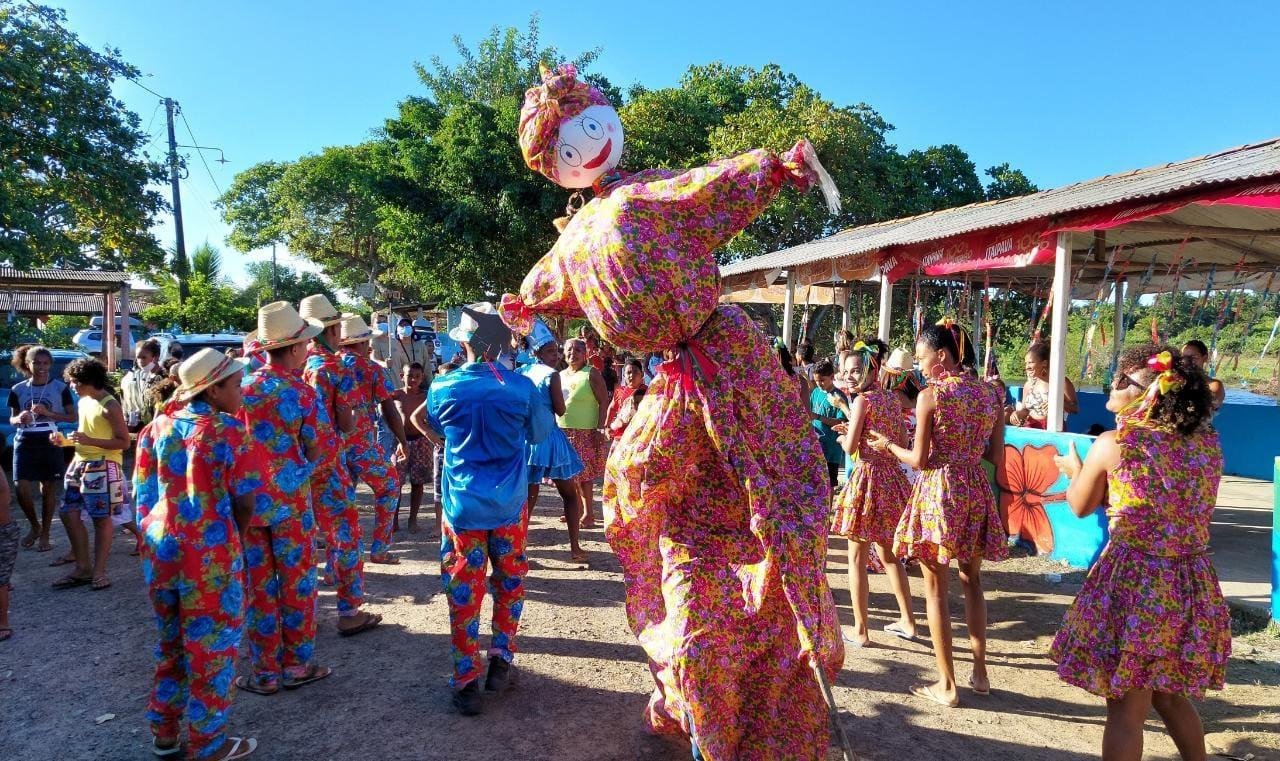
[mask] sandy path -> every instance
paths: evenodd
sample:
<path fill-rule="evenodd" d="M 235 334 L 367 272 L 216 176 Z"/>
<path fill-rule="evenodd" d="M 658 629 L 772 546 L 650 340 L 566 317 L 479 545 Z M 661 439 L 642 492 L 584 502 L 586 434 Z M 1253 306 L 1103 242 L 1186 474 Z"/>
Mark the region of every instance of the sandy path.
<path fill-rule="evenodd" d="M 449 671 L 446 604 L 439 592 L 436 544 L 424 534 L 398 534 L 399 566 L 366 566 L 370 607 L 387 619 L 378 630 L 347 640 L 335 636 L 333 592 L 322 589 L 318 658 L 336 669 L 335 677 L 303 690 L 266 697 L 239 693 L 231 718 L 232 732 L 260 738 L 260 759 L 333 758 L 408 759 L 687 759 L 687 745 L 645 734 L 640 719 L 650 684 L 642 653 L 626 629 L 619 569 L 599 530 L 587 533 L 590 569 L 571 564 L 555 497 L 547 490 L 534 517 L 530 541 L 531 571 L 520 645 L 518 688 L 486 703 L 486 715 L 476 720 L 455 716 L 445 682 Z M 984 700 L 962 692 L 963 707 L 947 711 L 904 694 L 905 687 L 931 677 L 934 662 L 928 646 L 873 634 L 880 647 L 850 653 L 835 688 L 845 725 L 859 755 L 869 759 L 923 758 L 1084 760 L 1098 757 L 1104 709 L 1100 700 L 1056 680 L 1044 655 L 1067 602 L 1078 587 L 1078 574 L 1053 585 L 1042 574 L 1062 570 L 1032 557 L 1002 563 L 988 570 L 993 696 Z M 13 639 L 0 645 L 0 759 L 126 759 L 151 757 L 144 713 L 150 678 L 153 623 L 137 566 L 123 536 L 112 551 L 113 590 L 52 592 L 47 586 L 63 570 L 46 567 L 53 555 L 22 550 L 13 580 Z M 1280 758 L 1280 641 L 1256 634 L 1236 643 L 1227 689 L 1202 704 L 1213 749 L 1237 757 Z M 893 603 L 883 576 L 872 576 L 872 609 L 876 627 L 889 621 Z M 849 622 L 841 540 L 834 540 L 830 571 L 845 622 Z M 967 647 L 959 597 L 953 600 L 959 680 L 968 678 Z M 1171 758 L 1174 747 L 1154 722 L 1147 736 L 1148 758 Z M 55 555 L 67 547 L 61 527 L 55 526 Z M 913 587 L 918 596 L 922 582 L 913 572 Z M 97 725 L 95 719 L 107 713 L 116 717 Z M 368 526 L 368 494 L 362 492 Z"/>

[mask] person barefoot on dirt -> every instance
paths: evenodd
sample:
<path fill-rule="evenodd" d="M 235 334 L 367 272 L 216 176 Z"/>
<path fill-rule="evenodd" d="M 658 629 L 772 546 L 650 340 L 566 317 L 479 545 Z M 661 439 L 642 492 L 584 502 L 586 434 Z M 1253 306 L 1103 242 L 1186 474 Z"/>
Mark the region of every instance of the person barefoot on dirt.
<path fill-rule="evenodd" d="M 0 474 L 0 642 L 10 639 L 13 633 L 9 620 L 10 580 L 18 552 L 20 528 L 12 519 L 10 490 L 7 478 Z"/>
<path fill-rule="evenodd" d="M 59 422 L 75 423 L 77 415 L 69 386 L 63 380 L 51 378 L 52 354 L 43 346 L 32 346 L 23 354 L 26 379 L 14 385 L 8 396 L 10 423 L 16 426 L 13 450 L 13 471 L 19 504 L 30 525 L 30 530 L 20 543 L 26 548 L 36 547 L 41 553 L 51 550 L 50 531 L 53 515 L 58 503 L 58 483 L 65 477 L 66 463 L 62 448 L 51 443 L 50 437 Z M 35 501 L 38 494 L 42 508 L 37 516 Z"/>
<path fill-rule="evenodd" d="M 420 363 L 414 362 L 404 366 L 401 390 L 397 390 L 394 396 L 394 402 L 405 424 L 405 432 L 408 445 L 407 450 L 402 448 L 397 454 L 397 468 L 410 487 L 410 499 L 408 529 L 409 533 L 418 533 L 418 516 L 422 503 L 426 484 L 432 477 L 432 460 L 433 448 L 429 439 L 409 422 L 412 413 L 425 402 L 425 371 Z M 436 532 L 438 537 L 441 518 L 440 506 L 438 502 L 435 506 Z M 399 507 L 397 509 L 394 527 L 399 531 Z"/>
<path fill-rule="evenodd" d="M 529 471 L 528 506 L 524 519 L 526 529 L 540 491 L 540 485 L 544 479 L 551 479 L 562 499 L 570 543 L 572 562 L 586 562 L 589 558 L 579 545 L 579 525 L 585 507 L 577 478 L 583 470 L 583 463 L 561 428 L 557 427 L 549 432 L 545 440 L 529 446 Z M 559 365 L 561 353 L 554 336 L 542 321 L 535 321 L 532 334 L 526 340 L 527 345 L 538 361 L 522 369 L 521 373 L 530 379 L 538 390 L 539 403 L 543 406 L 545 414 L 560 416 L 565 415 L 565 399 L 561 387 L 561 375 L 553 369 Z"/>
<path fill-rule="evenodd" d="M 879 433 L 870 434 L 870 447 L 920 470 L 908 506 L 895 531 L 893 555 L 919 560 L 925 580 L 927 617 L 939 673 L 936 683 L 911 688 L 912 694 L 951 708 L 959 704 L 952 651 L 952 630 L 948 612 L 948 568 L 953 558 L 959 567 L 974 668 L 968 684 L 976 696 L 990 695 L 990 685 L 986 664 L 987 609 L 980 575 L 983 559 L 1000 560 L 1007 556 L 1007 536 L 980 460 L 985 459 L 997 465 L 1004 454 L 1002 408 L 985 383 L 973 374 L 974 349 L 965 330 L 948 319 L 922 329 L 915 348 L 917 360 L 930 385 L 917 396 L 917 428 L 911 449 L 898 445 Z"/>
<path fill-rule="evenodd" d="M 489 303 L 464 307 L 461 324 L 448 334 L 466 350 L 468 363 L 432 384 L 425 403 L 413 413 L 413 423 L 433 440 L 444 443 L 443 501 L 444 519 L 440 548 L 443 586 L 448 605 L 452 632 L 454 705 L 464 717 L 481 713 L 479 677 L 482 666 L 478 638 L 487 564 L 493 564 L 489 587 L 493 597 L 492 634 L 485 691 L 502 692 L 509 684 L 524 596 L 523 578 L 527 574 L 525 512 L 527 492 L 527 444 L 544 441 L 552 423 L 532 381 L 495 361 L 512 336 Z"/>
<path fill-rule="evenodd" d="M 139 433 L 133 485 L 145 539 L 141 566 L 155 614 L 159 638 L 153 687 L 147 708 L 156 756 L 178 755 L 182 720 L 187 718 L 190 757 L 202 759 L 241 759 L 254 751 L 257 740 L 226 736 L 226 726 L 232 700 L 236 656 L 244 625 L 244 536 L 266 474 L 244 425 L 234 417 L 242 403 L 241 385 L 245 363 L 205 348 L 182 362 L 179 372 L 182 384 L 170 405 Z"/>
<path fill-rule="evenodd" d="M 49 438 L 57 446 L 75 446 L 75 455 L 67 474 L 60 514 L 75 556 L 75 570 L 53 583 L 54 589 L 67 589 L 88 584 L 95 590 L 104 590 L 112 586 L 106 570 L 114 529 L 113 519 L 120 519 L 126 507 L 123 454 L 131 442 L 121 405 L 110 393 L 107 369 L 100 361 L 82 358 L 69 364 L 63 375 L 78 397 L 78 430 L 67 437 L 55 431 Z M 82 510 L 88 513 L 94 528 L 94 555 L 90 557 L 88 535 L 81 517 Z"/>
<path fill-rule="evenodd" d="M 319 402 L 315 394 L 297 375 L 306 357 L 306 342 L 318 334 L 322 326 L 305 322 L 288 302 L 274 302 L 259 309 L 255 344 L 267 362 L 242 381 L 243 402 L 238 417 L 245 424 L 250 441 L 260 455 L 265 477 L 244 535 L 246 576 L 249 598 L 247 617 L 248 637 L 252 659 L 252 674 L 236 678 L 238 689 L 269 696 L 281 688 L 294 689 L 330 676 L 332 669 L 314 662 L 317 588 L 314 542 L 317 531 L 310 498 L 311 478 L 316 464 L 324 458 L 319 425 Z"/>
<path fill-rule="evenodd" d="M 1223 689 L 1231 648 L 1231 616 L 1206 549 L 1224 462 L 1219 436 L 1210 425 L 1215 401 L 1213 386 L 1193 356 L 1178 356 L 1171 348 L 1150 346 L 1130 348 L 1121 356 L 1106 408 L 1116 414 L 1117 430 L 1102 433 L 1082 464 L 1073 447 L 1054 462 L 1071 481 L 1065 497 L 1074 515 L 1084 519 L 1105 502 L 1109 526 L 1108 542 L 1066 614 L 1050 651 L 1060 679 L 1106 699 L 1107 715 L 1100 756 L 1106 761 L 1137 761 L 1143 757 L 1144 724 L 1153 706 L 1164 722 L 1183 760 L 1200 761 L 1207 758 L 1203 727 L 1192 700 L 1203 699 L 1206 689 Z"/>
<path fill-rule="evenodd" d="M 913 640 L 917 634 L 907 573 L 892 552 L 893 535 L 911 495 L 911 485 L 896 458 L 870 448 L 869 440 L 873 432 L 882 434 L 900 446 L 907 443 L 905 425 L 896 393 L 885 385 L 893 377 L 883 371 L 888 352 L 888 346 L 878 339 L 868 338 L 855 344 L 854 351 L 862 356 L 865 369 L 860 382 L 853 390 L 856 396 L 849 411 L 849 423 L 839 443 L 853 459 L 846 483 L 835 499 L 832 532 L 848 540 L 848 573 L 855 623 L 853 635 L 844 639 L 861 647 L 869 645 L 867 572 L 870 545 L 875 544 L 899 607 L 899 618 L 883 628 L 886 632 L 905 640 Z"/>

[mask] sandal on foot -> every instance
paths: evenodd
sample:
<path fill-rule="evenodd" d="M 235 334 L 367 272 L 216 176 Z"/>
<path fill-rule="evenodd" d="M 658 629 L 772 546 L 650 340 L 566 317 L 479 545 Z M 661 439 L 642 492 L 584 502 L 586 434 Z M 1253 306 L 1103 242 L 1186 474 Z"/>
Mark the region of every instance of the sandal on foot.
<path fill-rule="evenodd" d="M 933 692 L 931 685 L 912 687 L 910 693 L 915 696 L 926 699 L 948 708 L 956 708 L 959 704 L 958 697 L 948 701 Z"/>
<path fill-rule="evenodd" d="M 73 563 L 75 562 L 75 558 L 73 557 L 62 556 L 57 558 L 49 563 L 49 567 L 55 567 Z"/>
<path fill-rule="evenodd" d="M 36 549 L 37 552 L 48 552 L 52 550 L 52 544 L 47 542 L 39 545 Z"/>
<path fill-rule="evenodd" d="M 255 751 L 258 745 L 257 740 L 252 738 L 228 737 L 224 745 L 231 742 L 231 746 L 225 754 L 217 757 L 217 761 L 233 761 L 247 757 Z"/>
<path fill-rule="evenodd" d="M 969 680 L 968 685 L 974 694 L 983 697 L 989 697 L 991 693 L 990 687 L 981 690 L 976 687 L 974 679 L 971 677 Z"/>
<path fill-rule="evenodd" d="M 345 637 L 350 637 L 374 628 L 382 621 L 382 615 L 362 612 L 363 619 L 360 624 L 347 628 L 339 626 L 338 631 L 339 635 Z"/>
<path fill-rule="evenodd" d="M 333 669 L 327 666 L 318 666 L 314 664 L 310 664 L 303 675 L 295 678 L 285 676 L 282 683 L 284 689 L 289 690 L 297 689 L 310 683 L 318 681 L 332 675 Z"/>
<path fill-rule="evenodd" d="M 893 622 L 883 627 L 884 631 L 906 641 L 915 641 L 916 635 L 910 633 L 898 622 Z"/>
<path fill-rule="evenodd" d="M 102 591 L 111 588 L 112 583 L 108 577 L 94 577 L 90 587 L 92 591 Z"/>
<path fill-rule="evenodd" d="M 35 545 L 38 538 L 38 533 L 32 532 L 25 536 L 20 541 L 20 546 L 25 549 L 29 549 Z"/>
<path fill-rule="evenodd" d="M 275 680 L 269 680 L 263 679 L 257 676 L 238 676 L 235 681 L 235 685 L 237 689 L 259 695 L 266 696 L 274 695 L 279 691 L 279 687 Z"/>
<path fill-rule="evenodd" d="M 400 558 L 389 553 L 382 553 L 377 555 L 371 554 L 369 557 L 369 562 L 376 564 L 393 565 L 399 565 L 401 562 Z"/>
<path fill-rule="evenodd" d="M 178 738 L 171 738 L 172 744 L 161 744 L 159 738 L 153 738 L 152 750 L 154 755 L 158 757 L 165 758 L 177 755 L 181 753 L 181 745 Z"/>
<path fill-rule="evenodd" d="M 14 630 L 10 627 L 0 627 L 0 642 L 6 641 L 12 637 Z"/>
<path fill-rule="evenodd" d="M 93 583 L 93 578 L 88 576 L 77 576 L 69 574 L 53 582 L 51 587 L 57 590 L 69 589 Z"/>

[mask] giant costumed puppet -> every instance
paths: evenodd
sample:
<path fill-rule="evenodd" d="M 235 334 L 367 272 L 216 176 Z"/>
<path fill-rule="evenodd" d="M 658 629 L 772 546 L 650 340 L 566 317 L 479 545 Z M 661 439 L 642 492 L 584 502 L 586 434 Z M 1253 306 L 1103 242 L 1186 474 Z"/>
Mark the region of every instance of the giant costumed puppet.
<path fill-rule="evenodd" d="M 562 66 L 526 92 L 520 123 L 520 144 L 527 165 L 565 188 L 594 190 L 594 198 L 572 211 L 555 246 L 529 272 L 518 295 L 504 296 L 501 315 L 516 330 L 527 334 L 537 313 L 586 317 L 604 340 L 636 353 L 663 351 L 668 357 L 608 462 L 603 493 L 608 515 L 607 536 L 623 568 L 629 624 L 647 653 L 656 685 L 645 716 L 652 731 L 689 736 L 696 756 L 712 761 L 826 758 L 829 737 L 822 685 L 842 665 L 843 653 L 834 606 L 824 573 L 825 543 L 831 498 L 823 456 L 802 409 L 766 338 L 738 305 L 719 305 L 719 273 L 713 252 L 748 225 L 788 185 L 804 190 L 821 181 L 834 211 L 839 199 L 806 140 L 781 157 L 759 149 L 684 172 L 652 169 L 628 175 L 616 171 L 624 135 L 618 115 L 598 90 L 579 80 L 572 66 Z"/>

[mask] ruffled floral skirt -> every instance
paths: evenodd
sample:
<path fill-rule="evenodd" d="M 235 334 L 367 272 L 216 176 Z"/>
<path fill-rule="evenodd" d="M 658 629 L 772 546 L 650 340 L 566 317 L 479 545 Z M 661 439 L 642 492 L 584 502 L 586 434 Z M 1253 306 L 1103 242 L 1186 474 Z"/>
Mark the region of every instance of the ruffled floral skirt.
<path fill-rule="evenodd" d="M 1113 543 L 1108 545 L 1090 572 L 1052 645 L 1051 654 L 1062 680 L 1105 698 L 1117 699 L 1133 689 L 1148 689 L 1199 699 L 1207 689 L 1222 689 L 1231 648 L 1230 617 L 1213 565 L 1205 554 L 1172 558 L 1153 555 Z"/>
<path fill-rule="evenodd" d="M 604 477 L 605 465 L 609 452 L 611 443 L 605 434 L 595 429 L 567 429 L 561 429 L 577 454 L 582 466 L 582 472 L 576 477 L 580 481 L 589 481 L 593 482 Z"/>
<path fill-rule="evenodd" d="M 972 465 L 950 465 L 922 470 L 914 486 L 907 510 L 903 514 L 894 535 L 894 552 L 898 557 L 933 561 L 944 564 L 954 560 L 962 562 L 977 558 L 1001 560 L 1007 557 L 1007 534 L 997 511 L 992 488 L 982 467 L 976 463 Z"/>
<path fill-rule="evenodd" d="M 883 464 L 857 459 L 852 463 L 846 483 L 836 497 L 832 522 L 832 532 L 856 541 L 892 545 L 897 525 L 902 517 L 912 493 L 912 489 L 905 472 L 895 464 Z"/>

